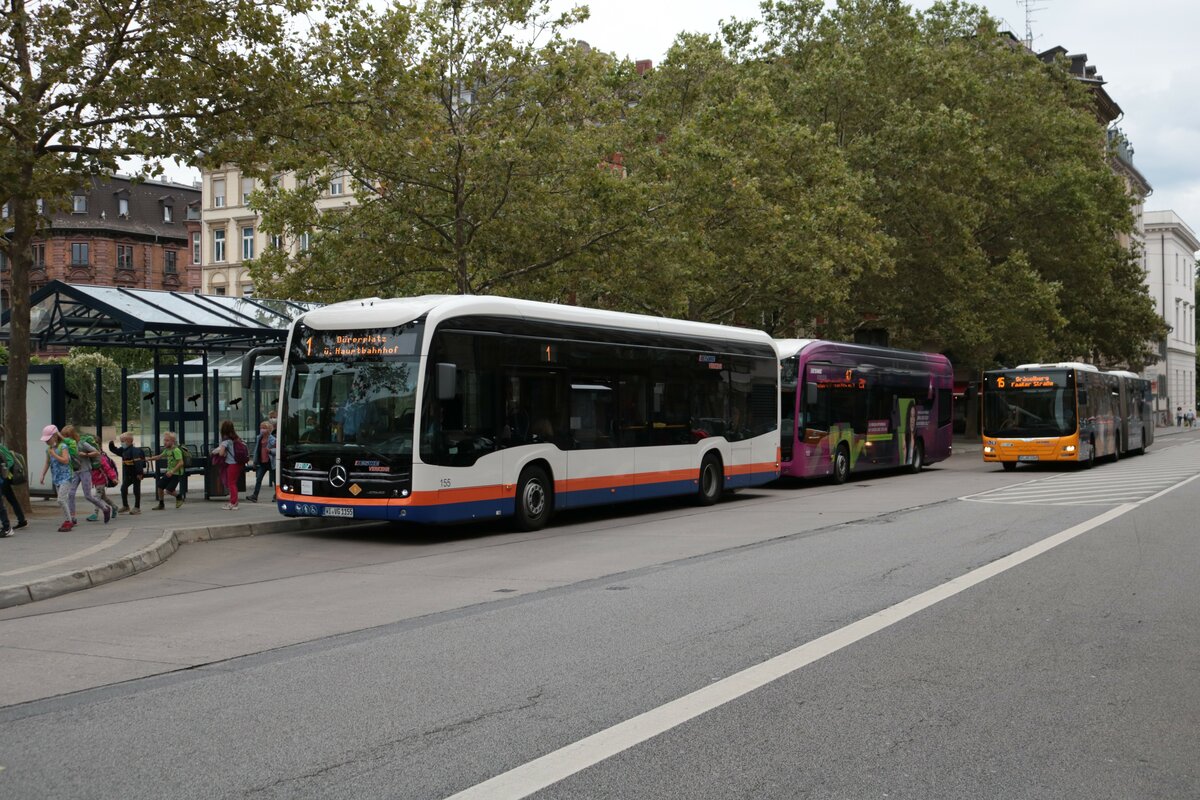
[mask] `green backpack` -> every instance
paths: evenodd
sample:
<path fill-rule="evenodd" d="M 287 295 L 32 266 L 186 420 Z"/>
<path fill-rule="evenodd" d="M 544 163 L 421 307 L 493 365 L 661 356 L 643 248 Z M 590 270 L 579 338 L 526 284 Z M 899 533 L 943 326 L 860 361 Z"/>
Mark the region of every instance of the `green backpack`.
<path fill-rule="evenodd" d="M 5 444 L 0 444 L 0 455 L 3 459 L 7 480 L 13 484 L 21 484 L 27 482 L 28 473 L 25 458 L 21 455 L 12 451 Z"/>
<path fill-rule="evenodd" d="M 94 435 L 87 433 L 83 433 L 80 437 L 81 441 L 85 442 L 93 448 L 96 452 L 95 454 L 90 456 L 91 467 L 95 468 L 100 466 L 101 454 L 101 448 Z"/>

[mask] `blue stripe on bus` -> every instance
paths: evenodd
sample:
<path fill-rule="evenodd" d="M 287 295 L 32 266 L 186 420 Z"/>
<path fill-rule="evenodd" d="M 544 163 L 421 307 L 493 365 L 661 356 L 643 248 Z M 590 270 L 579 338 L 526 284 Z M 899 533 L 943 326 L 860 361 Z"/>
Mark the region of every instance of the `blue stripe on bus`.
<path fill-rule="evenodd" d="M 347 506 L 338 503 L 278 501 L 276 506 L 282 515 L 294 517 L 301 516 L 324 517 L 326 507 L 353 508 L 355 520 L 404 521 L 443 524 L 511 516 L 515 510 L 515 498 L 414 506 L 363 505 Z M 609 504 L 637 499 L 649 499 L 692 494 L 697 491 L 696 481 L 689 479 L 685 480 L 617 487 L 615 492 L 609 488 L 582 490 L 561 493 L 556 498 L 556 510 L 562 510 Z M 727 476 L 725 487 L 731 489 L 762 485 L 776 478 L 774 471 Z M 335 520 L 343 517 L 328 517 Z"/>

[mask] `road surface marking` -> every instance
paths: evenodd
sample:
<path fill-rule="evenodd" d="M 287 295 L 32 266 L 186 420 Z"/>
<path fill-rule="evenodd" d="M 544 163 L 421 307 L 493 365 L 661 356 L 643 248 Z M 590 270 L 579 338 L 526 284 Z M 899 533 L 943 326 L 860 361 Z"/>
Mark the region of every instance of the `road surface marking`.
<path fill-rule="evenodd" d="M 654 737 L 747 694 L 903 620 L 1074 539 L 1200 477 L 1198 473 L 1146 499 L 1122 505 L 876 613 L 682 697 L 568 745 L 455 794 L 446 800 L 520 800 Z"/>
<path fill-rule="evenodd" d="M 117 544 L 129 535 L 131 528 L 122 528 L 115 531 L 106 539 L 102 542 L 68 556 L 15 570 L 0 572 L 0 577 L 13 576 L 59 565 L 92 555 Z"/>

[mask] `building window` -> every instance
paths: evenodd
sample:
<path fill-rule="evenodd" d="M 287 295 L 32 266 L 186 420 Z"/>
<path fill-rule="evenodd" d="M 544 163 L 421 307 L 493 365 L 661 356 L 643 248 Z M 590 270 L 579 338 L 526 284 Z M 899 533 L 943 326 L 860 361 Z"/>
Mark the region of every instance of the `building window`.
<path fill-rule="evenodd" d="M 224 179 L 215 179 L 212 181 L 213 199 L 213 206 L 217 208 L 225 207 L 225 183 Z"/>
<path fill-rule="evenodd" d="M 340 174 L 331 179 L 329 190 L 331 196 L 337 196 L 343 194 L 344 188 L 344 183 L 343 178 Z"/>
<path fill-rule="evenodd" d="M 271 237 L 271 245 L 274 249 L 279 250 L 283 248 L 283 239 L 282 235 L 278 234 L 273 234 Z"/>
<path fill-rule="evenodd" d="M 244 284 L 242 287 L 242 296 L 246 298 L 252 298 L 254 294 L 254 288 L 253 284 Z"/>
<path fill-rule="evenodd" d="M 301 234 L 298 241 L 299 251 L 303 253 L 308 251 L 310 247 L 310 233 L 307 231 Z"/>
<path fill-rule="evenodd" d="M 32 251 L 32 268 L 36 270 L 45 270 L 45 256 L 46 248 L 45 244 L 34 244 L 31 249 Z"/>
<path fill-rule="evenodd" d="M 173 206 L 169 205 L 163 205 L 163 222 L 168 223 L 173 222 Z"/>
<path fill-rule="evenodd" d="M 8 219 L 10 215 L 10 207 L 9 203 L 4 203 L 0 208 L 0 219 Z"/>
<path fill-rule="evenodd" d="M 192 244 L 192 263 L 198 266 L 201 262 L 201 235 L 198 231 L 191 234 Z"/>
<path fill-rule="evenodd" d="M 118 268 L 124 270 L 133 270 L 133 247 L 129 245 L 117 245 Z"/>
<path fill-rule="evenodd" d="M 72 207 L 73 213 L 87 213 L 87 195 L 75 194 L 72 199 Z"/>
<path fill-rule="evenodd" d="M 241 199 L 242 205 L 249 205 L 250 200 L 250 196 L 254 188 L 254 179 L 243 177 L 241 180 Z"/>
<path fill-rule="evenodd" d="M 243 262 L 254 258 L 254 227 L 243 227 L 241 233 L 241 255 Z"/>
<path fill-rule="evenodd" d="M 128 218 L 129 214 L 129 198 L 122 197 L 118 199 L 118 208 L 120 217 Z"/>
<path fill-rule="evenodd" d="M 80 243 L 71 243 L 71 266 L 88 266 L 89 262 L 89 244 L 85 242 Z"/>
<path fill-rule="evenodd" d="M 45 202 L 43 198 L 38 198 L 36 201 L 36 212 L 40 215 L 45 213 Z"/>
<path fill-rule="evenodd" d="M 177 274 L 177 252 L 174 250 L 166 250 L 164 253 L 164 274 L 169 275 Z"/>
<path fill-rule="evenodd" d="M 225 230 L 221 229 L 217 229 L 213 231 L 213 258 L 214 262 L 225 262 Z"/>
<path fill-rule="evenodd" d="M 226 290 L 224 286 L 213 287 L 213 293 L 218 296 L 226 296 Z"/>

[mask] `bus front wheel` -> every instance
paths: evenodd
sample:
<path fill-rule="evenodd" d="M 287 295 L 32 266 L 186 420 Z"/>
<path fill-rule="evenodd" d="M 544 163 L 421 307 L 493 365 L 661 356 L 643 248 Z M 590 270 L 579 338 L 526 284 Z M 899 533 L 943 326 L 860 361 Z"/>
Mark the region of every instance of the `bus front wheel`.
<path fill-rule="evenodd" d="M 844 443 L 838 446 L 834 456 L 832 480 L 836 484 L 843 484 L 848 480 L 850 473 L 850 461 L 848 448 Z"/>
<path fill-rule="evenodd" d="M 697 499 L 698 504 L 705 506 L 711 506 L 719 501 L 724 490 L 723 475 L 720 461 L 716 456 L 708 455 L 703 460 L 700 468 Z"/>
<path fill-rule="evenodd" d="M 1017 463 L 1012 461 L 1005 461 L 1001 462 L 1004 470 L 1009 472 L 1014 471 L 1017 467 Z"/>
<path fill-rule="evenodd" d="M 515 525 L 519 530 L 526 531 L 539 530 L 547 524 L 553 509 L 553 491 L 549 478 L 543 469 L 536 467 L 530 467 L 523 472 L 518 483 L 516 498 Z"/>

